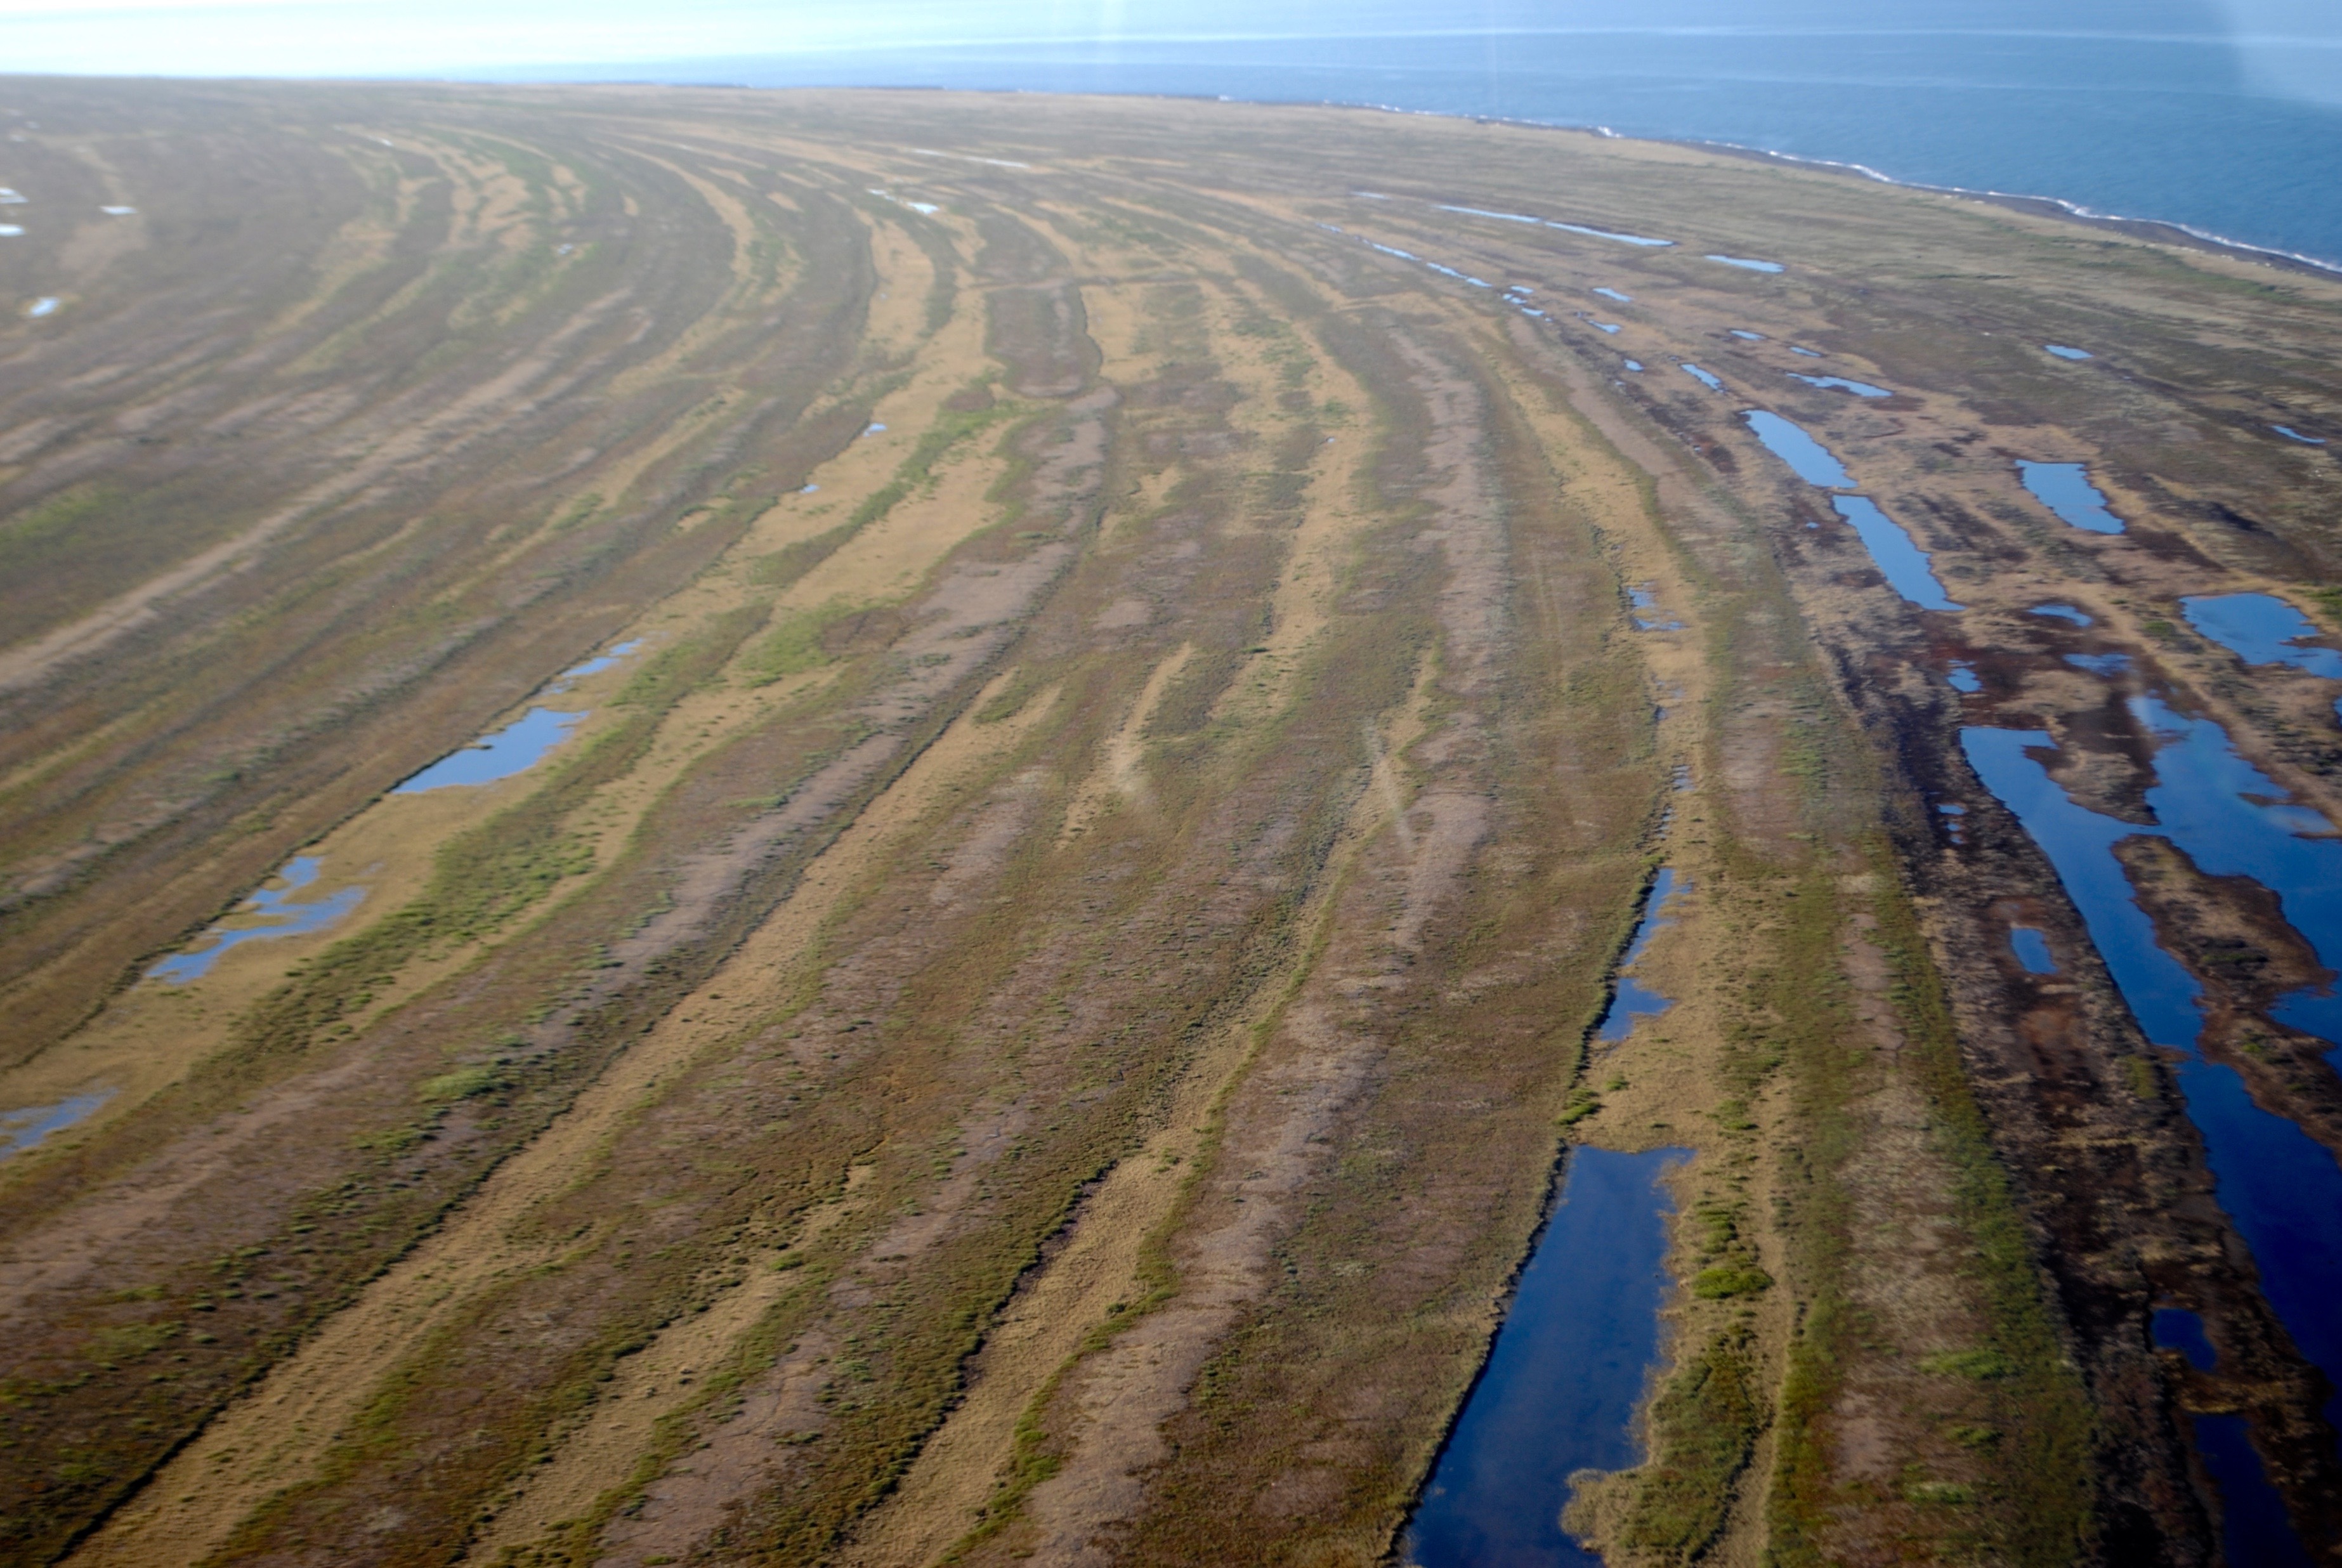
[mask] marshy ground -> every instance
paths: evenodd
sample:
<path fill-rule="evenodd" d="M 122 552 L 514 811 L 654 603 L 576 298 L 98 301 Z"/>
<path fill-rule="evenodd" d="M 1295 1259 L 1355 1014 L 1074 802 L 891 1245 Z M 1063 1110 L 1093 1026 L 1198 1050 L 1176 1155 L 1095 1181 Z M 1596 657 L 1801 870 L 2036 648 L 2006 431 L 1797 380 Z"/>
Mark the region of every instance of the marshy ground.
<path fill-rule="evenodd" d="M 2206 1020 L 2200 1044 L 2143 1037 L 2048 857 L 1968 766 L 1963 729 L 2023 729 L 2072 804 L 2150 827 L 2164 705 L 2215 724 L 2274 798 L 2342 821 L 2337 683 L 2200 635 L 2183 597 L 2272 594 L 2330 634 L 2342 618 L 2341 437 L 2342 282 L 1976 203 L 1669 146 L 1369 112 L 918 94 L 128 85 L 12 81 L 0 93 L 0 180 L 25 195 L 1 245 L 0 867 L 0 1558 L 83 1565 L 1390 1562 L 1573 1147 L 1676 1149 L 1666 1323 L 1642 1466 L 1581 1484 L 1568 1517 L 1615 1563 L 2216 1563 L 2226 1506 L 2190 1418 L 2237 1416 L 2314 1559 L 2342 1552 L 2342 1484 L 2318 1337 L 2226 1211 L 2177 1069 L 2233 1071 L 2257 1109 L 2342 1152 L 2342 1079 L 2285 1003 L 2328 982 L 2337 934 L 2169 834 L 2111 850 Z M 1673 1005 L 1598 1038 L 1616 968 L 1660 866 L 1683 881 L 1634 975 Z M 1847 522 L 1855 485 L 1919 549 L 1951 609 L 1920 609 Z M 520 720 L 551 744 L 489 783 L 395 787 Z M 2077 465 L 2123 533 L 2073 526 L 2028 491 L 2019 463 Z M 1817 486 L 1760 444 L 1750 409 L 1803 429 L 1848 481 Z M 2156 1312 L 2195 1313 L 2211 1360 L 2157 1343 Z"/>

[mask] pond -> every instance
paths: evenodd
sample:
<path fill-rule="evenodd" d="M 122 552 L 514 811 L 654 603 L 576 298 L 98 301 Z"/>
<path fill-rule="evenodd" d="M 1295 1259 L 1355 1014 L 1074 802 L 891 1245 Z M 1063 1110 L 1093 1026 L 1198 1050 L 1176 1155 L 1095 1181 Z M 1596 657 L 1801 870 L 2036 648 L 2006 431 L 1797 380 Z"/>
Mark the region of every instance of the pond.
<path fill-rule="evenodd" d="M 286 884 L 282 890 L 258 889 L 226 917 L 207 929 L 187 950 L 166 958 L 147 970 L 148 977 L 180 986 L 205 975 L 224 954 L 243 944 L 326 930 L 343 919 L 365 899 L 366 889 L 355 884 L 315 902 L 295 902 L 295 895 L 316 881 L 323 864 L 319 857 L 304 855 L 293 858 L 275 875 Z"/>
<path fill-rule="evenodd" d="M 1486 1366 L 1439 1457 L 1403 1545 L 1402 1561 L 1417 1568 L 1600 1568 L 1602 1559 L 1580 1547 L 1559 1523 L 1576 1473 L 1625 1469 L 1639 1461 L 1633 1420 L 1660 1349 L 1659 1313 L 1667 1296 L 1666 1221 L 1675 1207 L 1662 1178 L 1689 1153 L 1668 1147 L 1634 1154 L 1577 1147 L 1567 1157 L 1560 1199 L 1522 1274 Z"/>
<path fill-rule="evenodd" d="M 2076 528 L 2101 534 L 2119 534 L 2126 531 L 2126 524 L 2108 510 L 2106 496 L 2088 482 L 2084 464 L 2020 462 L 2017 463 L 2027 489 L 2058 517 Z"/>
<path fill-rule="evenodd" d="M 563 712 L 535 705 L 517 720 L 425 767 L 394 787 L 393 794 L 415 794 L 446 787 L 480 785 L 513 776 L 535 765 L 548 752 L 564 742 L 588 714 L 582 712 Z"/>

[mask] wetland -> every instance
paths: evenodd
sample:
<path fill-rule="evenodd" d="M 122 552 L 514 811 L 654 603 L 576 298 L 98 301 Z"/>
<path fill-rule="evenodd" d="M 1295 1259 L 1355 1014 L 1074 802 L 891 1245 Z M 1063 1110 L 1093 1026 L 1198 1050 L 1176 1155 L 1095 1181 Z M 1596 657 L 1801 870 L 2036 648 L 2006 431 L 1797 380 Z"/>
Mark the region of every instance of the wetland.
<path fill-rule="evenodd" d="M 1837 173 L 1628 139 L 1361 110 L 932 93 L 9 81 L 6 185 L 31 212 L 0 265 L 0 1559 L 35 1564 L 2173 1564 L 2333 1561 L 2342 1546 L 2341 472 L 2314 436 L 2342 417 L 2342 283 L 2237 255 Z"/>

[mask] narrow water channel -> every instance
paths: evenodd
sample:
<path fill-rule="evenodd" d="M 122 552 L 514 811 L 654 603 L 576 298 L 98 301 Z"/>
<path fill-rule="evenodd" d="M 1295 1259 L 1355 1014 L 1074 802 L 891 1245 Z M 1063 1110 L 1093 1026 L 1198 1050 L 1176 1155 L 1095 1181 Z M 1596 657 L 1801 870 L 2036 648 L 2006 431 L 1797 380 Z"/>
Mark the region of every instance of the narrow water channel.
<path fill-rule="evenodd" d="M 1632 1154 L 1579 1146 L 1569 1151 L 1556 1205 L 1524 1270 L 1487 1362 L 1436 1463 L 1406 1537 L 1403 1560 L 1413 1568 L 1599 1568 L 1600 1558 L 1578 1545 L 1560 1523 L 1576 1473 L 1627 1469 L 1640 1461 L 1634 1419 L 1659 1352 L 1659 1315 L 1670 1284 L 1664 1264 L 1673 1201 L 1662 1178 L 1690 1152 L 1670 1147 Z M 1602 1041 L 1624 1040 L 1640 1019 L 1664 1013 L 1673 1002 L 1636 979 L 1635 968 L 1691 885 L 1670 868 L 1660 869 L 1617 974 L 1615 996 L 1596 1031 Z"/>
<path fill-rule="evenodd" d="M 1405 1544 L 1403 1561 L 1416 1568 L 1600 1568 L 1599 1557 L 1579 1546 L 1560 1524 L 1573 1473 L 1623 1469 L 1639 1461 L 1634 1418 L 1659 1350 L 1659 1312 L 1666 1297 L 1666 1221 L 1674 1203 L 1661 1178 L 1689 1152 L 1670 1147 L 1632 1154 L 1579 1147 L 1568 1155 L 1560 1200 L 1520 1279 L 1512 1308 L 1431 1477 Z"/>

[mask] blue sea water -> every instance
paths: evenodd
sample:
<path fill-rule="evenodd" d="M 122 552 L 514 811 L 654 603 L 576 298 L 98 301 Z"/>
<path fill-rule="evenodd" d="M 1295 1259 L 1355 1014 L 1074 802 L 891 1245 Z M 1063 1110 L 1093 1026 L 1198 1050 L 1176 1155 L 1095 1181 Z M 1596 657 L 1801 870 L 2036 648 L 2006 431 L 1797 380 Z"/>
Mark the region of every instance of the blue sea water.
<path fill-rule="evenodd" d="M 1460 14 L 1368 3 L 1337 7 L 1298 0 L 1223 6 L 1131 3 L 1110 8 L 1000 9 L 1000 27 L 1026 36 L 971 37 L 969 26 L 944 27 L 952 45 L 757 53 L 745 46 L 702 57 L 459 73 L 505 77 L 720 82 L 758 86 L 856 85 L 1190 95 L 1276 102 L 1324 102 L 1607 128 L 1625 135 L 1714 141 L 1863 167 L 1900 181 L 2054 197 L 2099 213 L 2165 220 L 2244 243 L 2342 263 L 2342 9 L 2302 0 L 1906 0 L 1885 5 L 1842 0 L 1592 0 L 1567 7 L 1494 0 Z"/>

